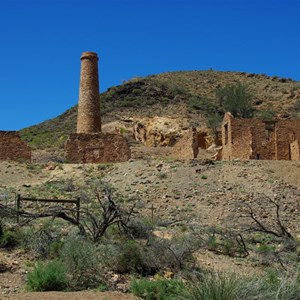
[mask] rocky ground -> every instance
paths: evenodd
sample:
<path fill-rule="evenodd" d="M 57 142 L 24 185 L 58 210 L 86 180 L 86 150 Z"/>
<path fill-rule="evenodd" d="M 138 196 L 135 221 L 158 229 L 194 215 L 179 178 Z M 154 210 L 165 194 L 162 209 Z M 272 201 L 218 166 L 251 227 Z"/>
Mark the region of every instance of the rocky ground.
<path fill-rule="evenodd" d="M 148 149 L 148 154 L 142 159 L 133 159 L 124 163 L 101 165 L 79 165 L 51 163 L 47 165 L 29 164 L 21 164 L 13 162 L 0 162 L 0 196 L 3 201 L 8 196 L 7 191 L 30 195 L 38 187 L 48 182 L 71 180 L 76 183 L 81 183 L 86 177 L 100 178 L 109 184 L 116 190 L 115 194 L 120 194 L 125 196 L 127 200 L 126 205 L 130 206 L 135 205 L 135 212 L 156 225 L 158 234 L 167 236 L 175 228 L 185 228 L 196 224 L 204 227 L 219 226 L 226 228 L 235 228 L 253 225 L 245 210 L 245 202 L 255 209 L 259 217 L 270 226 L 274 226 L 274 208 L 269 202 L 264 206 L 263 201 L 267 201 L 268 197 L 280 204 L 282 220 L 289 231 L 296 235 L 300 234 L 299 216 L 300 206 L 299 198 L 300 194 L 300 162 L 286 161 L 213 161 L 206 159 L 177 160 L 157 155 L 157 149 Z M 132 296 L 126 294 L 85 292 L 68 294 L 64 293 L 21 293 L 23 288 L 27 270 L 26 264 L 32 259 L 27 254 L 17 250 L 12 251 L 0 250 L 0 299 L 8 298 L 15 299 L 67 299 L 71 297 L 75 299 L 131 299 Z M 242 261 L 235 258 L 222 256 L 204 250 L 197 254 L 198 263 L 216 269 L 231 269 L 246 273 L 260 271 L 250 260 Z M 262 198 L 256 197 L 263 194 Z"/>

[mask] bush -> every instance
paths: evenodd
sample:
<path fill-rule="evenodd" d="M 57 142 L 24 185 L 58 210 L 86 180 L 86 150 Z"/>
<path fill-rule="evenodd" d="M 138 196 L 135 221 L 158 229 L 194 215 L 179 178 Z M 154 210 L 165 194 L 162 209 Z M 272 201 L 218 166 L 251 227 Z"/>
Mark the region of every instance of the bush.
<path fill-rule="evenodd" d="M 249 300 L 253 299 L 260 300 L 268 300 L 267 295 L 263 282 L 258 280 L 246 277 L 241 277 L 234 274 L 230 274 L 213 272 L 207 272 L 202 274 L 196 280 L 192 280 L 189 285 L 189 291 L 190 299 L 195 300 Z"/>
<path fill-rule="evenodd" d="M 298 275 L 284 274 L 279 275 L 278 271 L 273 271 L 264 276 L 257 277 L 239 276 L 234 274 L 230 274 L 213 272 L 207 272 L 202 274 L 196 278 L 192 279 L 189 283 L 189 299 L 198 300 L 271 300 L 275 299 L 280 300 L 295 300 L 299 299 L 300 291 L 300 282 L 297 276 Z"/>
<path fill-rule="evenodd" d="M 272 105 L 269 104 L 265 110 L 261 110 L 258 114 L 258 118 L 262 119 L 264 121 L 273 121 L 275 117 L 276 113 Z"/>
<path fill-rule="evenodd" d="M 160 279 L 151 281 L 146 279 L 135 279 L 131 284 L 130 291 L 136 296 L 142 299 L 151 300 L 166 300 L 183 299 L 187 299 L 188 294 L 185 286 L 183 282 L 178 280 L 168 279 Z"/>
<path fill-rule="evenodd" d="M 154 240 L 151 244 L 155 251 L 155 257 L 159 257 L 158 258 L 160 269 L 170 269 L 174 271 L 178 271 L 187 268 L 191 268 L 194 266 L 195 260 L 193 253 L 195 251 L 200 247 L 201 242 L 197 239 L 191 234 L 182 233 L 175 235 L 169 240 Z"/>
<path fill-rule="evenodd" d="M 245 118 L 249 118 L 253 116 L 254 110 L 252 100 L 253 96 L 250 92 L 247 86 L 239 82 L 239 83 L 231 85 L 226 85 L 224 88 L 220 88 L 215 91 L 216 97 L 221 107 L 222 107 L 227 111 L 231 112 L 235 117 Z"/>
<path fill-rule="evenodd" d="M 218 107 L 215 103 L 214 100 L 210 99 L 205 96 L 201 97 L 194 96 L 189 98 L 189 102 L 188 104 L 189 110 L 190 112 L 194 110 L 202 111 L 205 115 L 211 115 L 217 113 L 219 108 Z"/>
<path fill-rule="evenodd" d="M 5 248 L 9 249 L 13 248 L 18 245 L 18 241 L 16 235 L 16 233 L 10 230 L 6 230 L 2 228 L 0 228 L 0 248 Z"/>
<path fill-rule="evenodd" d="M 131 220 L 130 220 L 127 225 L 129 229 L 130 234 L 135 238 L 142 239 L 147 239 L 151 237 L 152 236 L 152 232 L 153 224 L 150 222 L 143 221 L 139 219 Z"/>
<path fill-rule="evenodd" d="M 242 236 L 231 230 L 216 227 L 212 227 L 208 229 L 208 236 L 204 239 L 206 247 L 211 251 L 215 252 L 219 254 L 227 255 L 233 257 L 245 257 L 249 255 L 249 253 L 246 247 Z"/>
<path fill-rule="evenodd" d="M 133 240 L 130 240 L 118 246 L 118 249 L 112 257 L 113 262 L 112 266 L 114 270 L 119 273 L 136 273 L 144 275 L 150 275 L 155 274 L 158 270 L 155 263 L 155 259 L 152 252 L 142 245 L 137 242 Z"/>
<path fill-rule="evenodd" d="M 47 258 L 51 254 L 55 254 L 52 251 L 52 243 L 59 243 L 60 237 L 55 233 L 53 228 L 50 223 L 45 223 L 38 231 L 32 227 L 26 229 L 22 229 L 17 233 L 18 240 L 24 249 L 31 252 L 31 254 L 38 258 L 43 259 Z"/>
<path fill-rule="evenodd" d="M 53 261 L 44 265 L 42 264 L 37 264 L 32 272 L 28 274 L 26 286 L 28 290 L 33 291 L 61 291 L 67 288 L 67 278 L 65 273 L 63 264 L 59 261 Z"/>
<path fill-rule="evenodd" d="M 101 276 L 99 263 L 96 246 L 90 242 L 81 237 L 77 236 L 71 236 L 65 243 L 62 248 L 61 253 L 61 258 L 63 262 L 66 272 L 69 277 L 69 284 L 71 288 L 76 290 L 81 289 L 92 288 L 98 286 L 101 281 L 100 275 Z"/>
<path fill-rule="evenodd" d="M 179 235 L 181 236 L 176 236 L 169 240 L 153 237 L 149 237 L 146 245 L 143 241 L 138 242 L 133 240 L 130 240 L 118 245 L 108 245 L 100 252 L 105 253 L 109 252 L 109 256 L 106 256 L 105 260 L 109 259 L 108 265 L 116 272 L 121 273 L 133 273 L 143 275 L 153 275 L 160 271 L 167 270 L 171 270 L 175 272 L 183 269 L 187 267 L 193 267 L 195 259 L 192 254 L 193 252 L 198 246 L 199 241 L 187 235 Z"/>

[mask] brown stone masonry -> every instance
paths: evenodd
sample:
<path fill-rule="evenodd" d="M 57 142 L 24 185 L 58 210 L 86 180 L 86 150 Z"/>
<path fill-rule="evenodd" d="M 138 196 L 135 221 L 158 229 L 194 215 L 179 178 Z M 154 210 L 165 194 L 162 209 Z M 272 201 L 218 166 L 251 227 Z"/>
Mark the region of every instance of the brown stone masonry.
<path fill-rule="evenodd" d="M 93 163 L 116 162 L 120 162 L 127 161 L 130 157 L 130 148 L 126 139 L 120 134 L 101 133 L 101 119 L 100 108 L 99 89 L 98 66 L 98 57 L 96 53 L 92 52 L 84 52 L 81 57 L 80 91 L 79 95 L 77 125 L 77 133 L 70 134 L 65 146 L 65 156 L 68 161 L 72 163 Z"/>
<path fill-rule="evenodd" d="M 99 89 L 98 66 L 98 57 L 96 53 L 92 52 L 84 52 L 81 57 L 80 89 L 79 94 L 78 110 L 77 125 L 77 133 L 92 133 L 101 132 L 101 123 L 100 106 Z"/>
<path fill-rule="evenodd" d="M 29 146 L 23 141 L 21 139 L 19 135 L 16 131 L 0 131 L 0 160 L 10 160 L 27 161 L 31 162 L 31 150 Z"/>
<path fill-rule="evenodd" d="M 75 133 L 70 135 L 65 147 L 66 158 L 69 162 L 76 163 L 93 163 L 116 162 L 120 162 L 127 161 L 130 157 L 130 149 L 126 139 L 124 139 L 120 134 L 104 133 L 87 134 L 81 133 Z"/>
<path fill-rule="evenodd" d="M 222 125 L 222 159 L 228 160 L 233 159 L 254 159 L 277 160 L 299 160 L 300 121 L 294 120 L 287 120 L 265 121 L 257 119 L 235 119 L 230 113 L 226 113 Z"/>
<path fill-rule="evenodd" d="M 300 151 L 299 142 L 296 140 L 292 142 L 290 146 L 291 152 L 291 160 L 300 160 Z"/>

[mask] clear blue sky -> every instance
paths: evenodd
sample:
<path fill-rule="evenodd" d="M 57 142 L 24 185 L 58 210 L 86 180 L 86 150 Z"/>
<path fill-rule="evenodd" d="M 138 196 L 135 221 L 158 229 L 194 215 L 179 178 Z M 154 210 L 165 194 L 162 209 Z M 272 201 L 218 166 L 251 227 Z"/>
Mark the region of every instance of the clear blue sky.
<path fill-rule="evenodd" d="M 0 86 L 1 107 L 0 130 L 15 130 L 34 125 L 58 115 L 77 103 L 79 82 L 80 56 L 83 51 L 95 51 L 99 54 L 100 84 L 101 91 L 136 76 L 143 76 L 167 71 L 190 70 L 205 70 L 211 68 L 215 70 L 242 71 L 287 77 L 300 80 L 300 16 L 300 0 L 65 0 L 0 0 Z"/>

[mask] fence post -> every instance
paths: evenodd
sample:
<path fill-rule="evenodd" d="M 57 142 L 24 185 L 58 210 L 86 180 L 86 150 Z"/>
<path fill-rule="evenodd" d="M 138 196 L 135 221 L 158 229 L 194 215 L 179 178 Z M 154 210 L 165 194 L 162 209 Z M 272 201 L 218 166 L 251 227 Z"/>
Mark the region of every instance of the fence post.
<path fill-rule="evenodd" d="M 20 204 L 21 198 L 20 194 L 17 194 L 16 197 L 16 202 L 17 210 L 16 208 L 17 214 L 17 223 L 19 223 L 19 218 Z"/>
<path fill-rule="evenodd" d="M 79 224 L 80 218 L 80 197 L 78 197 L 77 200 L 76 205 L 77 211 L 77 215 L 76 218 L 77 216 L 77 221 Z"/>
<path fill-rule="evenodd" d="M 152 226 L 154 229 L 154 206 L 152 202 L 151 209 L 151 218 Z"/>

